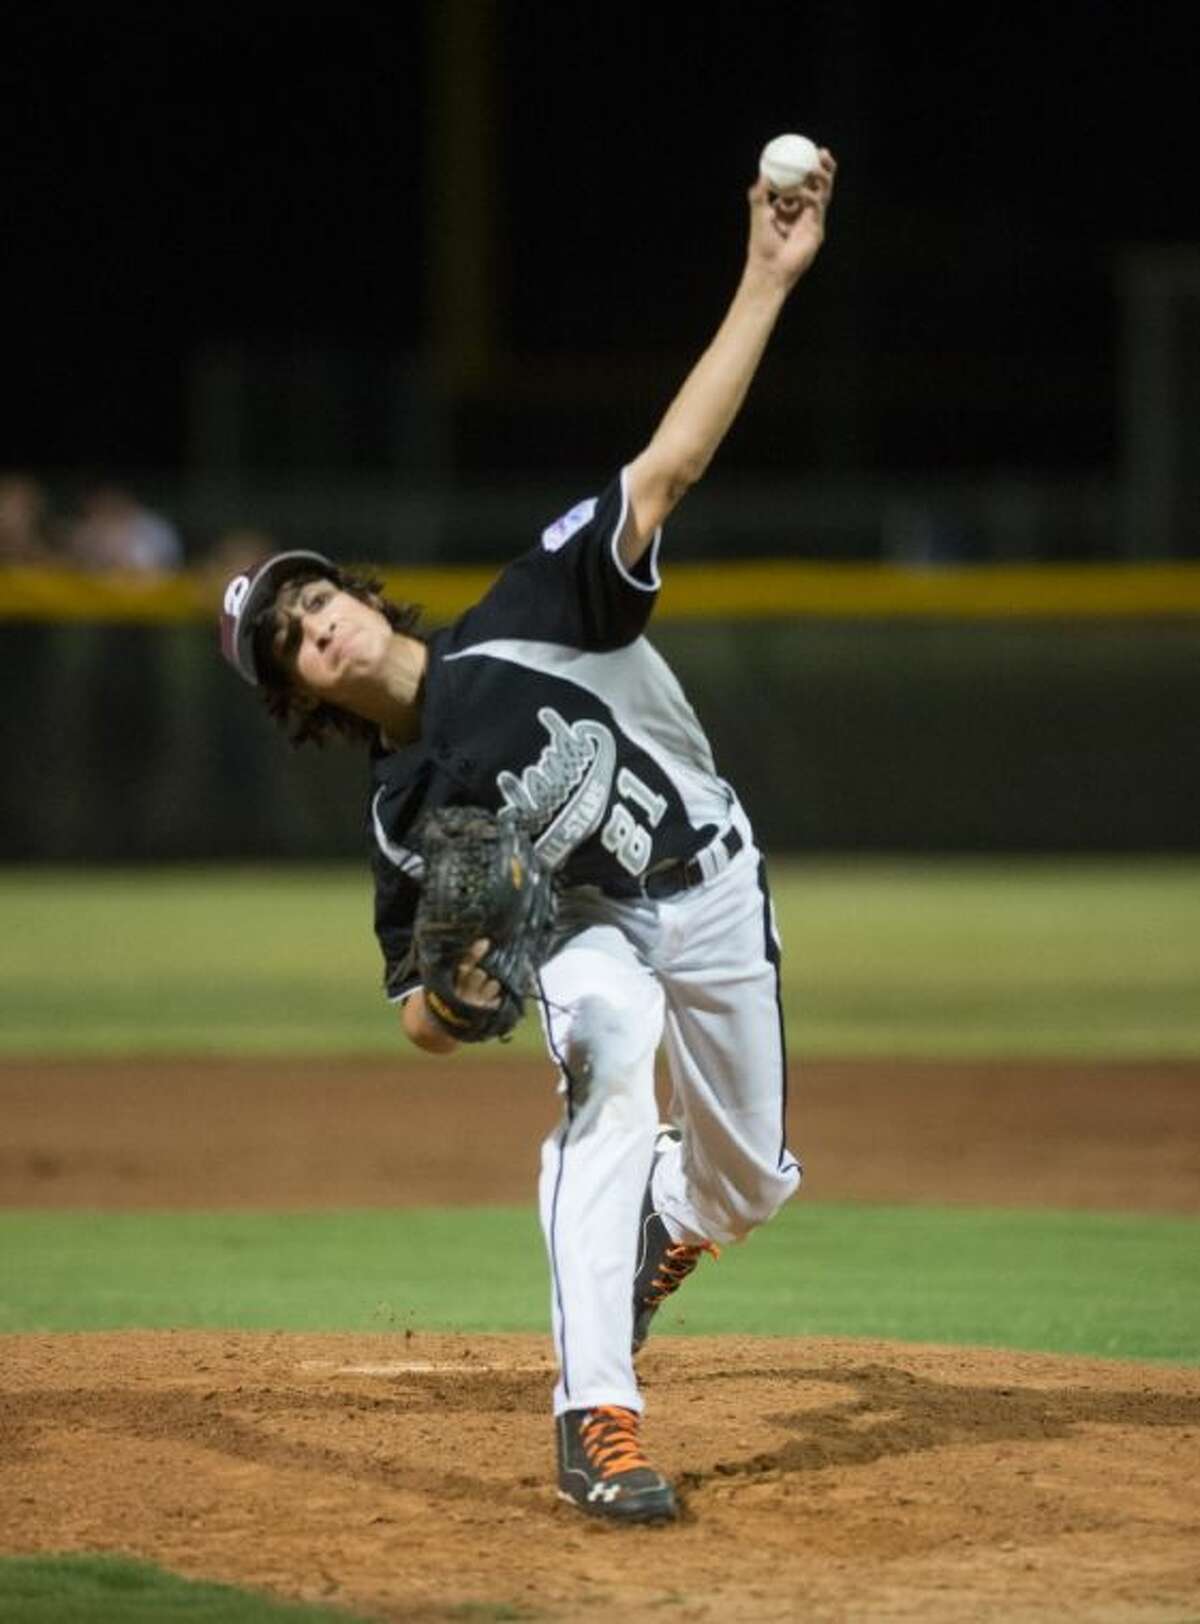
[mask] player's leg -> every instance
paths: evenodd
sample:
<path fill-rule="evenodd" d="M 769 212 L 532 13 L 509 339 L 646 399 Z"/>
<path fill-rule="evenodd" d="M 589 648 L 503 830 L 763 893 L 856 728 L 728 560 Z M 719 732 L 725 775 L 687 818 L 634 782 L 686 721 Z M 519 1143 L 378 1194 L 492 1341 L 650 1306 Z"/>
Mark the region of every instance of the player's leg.
<path fill-rule="evenodd" d="M 655 1125 L 654 1059 L 662 1028 L 663 1002 L 660 986 L 624 935 L 611 925 L 595 924 L 576 935 L 542 968 L 543 1019 L 548 1045 L 562 1076 L 564 1116 L 543 1144 L 539 1203 L 551 1274 L 553 1328 L 560 1364 L 554 1402 L 556 1414 L 598 1405 L 620 1405 L 637 1412 L 642 1408 L 630 1354 L 632 1277 L 640 1207 L 652 1157 Z"/>
<path fill-rule="evenodd" d="M 779 985 L 779 947 L 762 858 L 751 846 L 716 880 L 663 907 L 663 933 L 674 931 L 682 946 L 658 967 L 666 994 L 665 1050 L 672 1087 L 672 1115 L 682 1130 L 680 1143 L 666 1146 L 655 1161 L 651 1201 L 674 1241 L 690 1244 L 735 1241 L 772 1216 L 800 1185 L 801 1169 L 785 1143 L 787 1069 Z"/>
<path fill-rule="evenodd" d="M 561 1069 L 565 1099 L 563 1121 L 544 1143 L 539 1204 L 551 1270 L 553 1323 L 560 1370 L 554 1398 L 559 1493 L 583 1511 L 618 1522 L 668 1521 L 678 1513 L 673 1486 L 645 1459 L 638 1436 L 641 1401 L 632 1365 L 632 1287 L 638 1215 L 652 1152 L 655 1122 L 653 1062 L 662 1022 L 662 992 L 626 938 L 609 925 L 595 925 L 576 936 L 542 970 L 543 1014 L 548 1044 Z"/>

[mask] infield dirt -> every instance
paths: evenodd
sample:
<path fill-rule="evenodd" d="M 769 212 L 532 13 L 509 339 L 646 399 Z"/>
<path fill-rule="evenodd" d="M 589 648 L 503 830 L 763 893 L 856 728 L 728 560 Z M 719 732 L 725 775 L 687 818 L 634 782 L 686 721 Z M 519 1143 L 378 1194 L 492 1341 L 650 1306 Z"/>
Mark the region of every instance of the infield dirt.
<path fill-rule="evenodd" d="M 1200 1370 L 979 1350 L 822 1339 L 661 1339 L 642 1355 L 650 1450 L 681 1482 L 687 1516 L 674 1528 L 610 1531 L 555 1501 L 551 1479 L 550 1352 L 546 1338 L 137 1332 L 0 1338 L 0 1549 L 122 1551 L 182 1572 L 353 1608 L 378 1619 L 740 1620 L 1106 1621 L 1179 1624 L 1200 1618 Z M 363 1062 L 0 1065 L 0 1205 L 128 1208 L 315 1207 L 530 1200 L 539 1139 L 556 1115 L 542 1066 L 393 1067 Z M 1200 1212 L 1200 1074 L 1188 1066 L 842 1065 L 806 1067 L 791 1137 L 807 1155 L 813 1197 Z"/>

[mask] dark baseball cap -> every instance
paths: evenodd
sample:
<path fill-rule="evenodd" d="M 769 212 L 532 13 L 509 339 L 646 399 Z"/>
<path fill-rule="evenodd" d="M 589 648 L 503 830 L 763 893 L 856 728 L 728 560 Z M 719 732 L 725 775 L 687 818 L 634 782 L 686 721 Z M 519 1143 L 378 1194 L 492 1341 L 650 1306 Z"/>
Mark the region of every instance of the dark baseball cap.
<path fill-rule="evenodd" d="M 293 550 L 271 555 L 233 577 L 225 588 L 220 616 L 220 637 L 222 653 L 247 682 L 257 686 L 262 680 L 255 654 L 254 641 L 257 617 L 274 599 L 281 585 L 295 575 L 316 573 L 339 585 L 341 577 L 337 566 L 325 556 L 306 550 Z"/>

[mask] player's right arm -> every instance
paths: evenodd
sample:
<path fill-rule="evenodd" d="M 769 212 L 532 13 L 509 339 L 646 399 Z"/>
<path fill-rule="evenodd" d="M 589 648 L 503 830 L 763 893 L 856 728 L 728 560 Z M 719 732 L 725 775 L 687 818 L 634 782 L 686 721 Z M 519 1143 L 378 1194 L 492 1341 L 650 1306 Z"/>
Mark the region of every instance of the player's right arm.
<path fill-rule="evenodd" d="M 402 1029 L 413 1044 L 431 1054 L 444 1055 L 454 1052 L 460 1044 L 431 1011 L 425 989 L 419 987 L 401 1004 Z M 498 983 L 479 968 L 479 962 L 487 952 L 490 944 L 486 939 L 475 941 L 459 965 L 455 980 L 455 993 L 465 1001 L 486 1008 L 497 1008 L 501 997 L 501 989 Z"/>
<path fill-rule="evenodd" d="M 646 449 L 624 471 L 631 510 L 617 547 L 624 565 L 630 570 L 639 562 L 662 523 L 687 491 L 701 477 L 739 411 L 787 297 L 814 260 L 823 240 L 825 215 L 832 192 L 836 165 L 830 153 L 822 148 L 819 168 L 808 176 L 799 212 L 788 212 L 771 201 L 762 176 L 749 191 L 750 222 L 746 262 L 739 285 L 720 328 L 675 397 Z"/>
<path fill-rule="evenodd" d="M 424 990 L 419 988 L 401 1006 L 402 1028 L 409 1041 L 425 1052 L 438 1055 L 446 1055 L 455 1051 L 459 1045 L 429 1011 Z"/>

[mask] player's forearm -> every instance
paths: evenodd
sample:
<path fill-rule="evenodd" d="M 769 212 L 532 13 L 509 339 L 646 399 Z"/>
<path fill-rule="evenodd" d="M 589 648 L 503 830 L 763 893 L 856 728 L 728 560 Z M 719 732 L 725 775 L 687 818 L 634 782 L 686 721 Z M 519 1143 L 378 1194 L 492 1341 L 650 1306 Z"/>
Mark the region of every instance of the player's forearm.
<path fill-rule="evenodd" d="M 690 485 L 701 477 L 740 410 L 787 296 L 787 290 L 752 268 L 747 268 L 722 324 L 676 396 L 651 442 L 681 482 Z"/>
<path fill-rule="evenodd" d="M 458 1043 L 432 1015 L 427 1008 L 424 989 L 419 989 L 404 1001 L 401 1011 L 402 1025 L 406 1035 L 413 1044 L 428 1053 L 446 1055 L 457 1049 Z"/>
<path fill-rule="evenodd" d="M 627 485 L 637 530 L 629 532 L 627 565 L 635 562 L 654 531 L 686 491 L 701 478 L 741 408 L 787 297 L 788 289 L 753 265 L 748 266 L 721 326 L 674 399 L 645 451 L 628 466 Z"/>
<path fill-rule="evenodd" d="M 626 567 L 637 564 L 656 530 L 689 487 L 700 478 L 738 413 L 788 294 L 812 264 L 824 238 L 826 209 L 832 195 L 836 164 L 828 150 L 819 148 L 817 167 L 807 173 L 798 191 L 784 201 L 774 195 L 763 174 L 749 191 L 750 227 L 745 271 L 722 325 L 675 398 L 646 450 L 626 470 L 626 487 L 632 513 L 618 544 Z"/>

